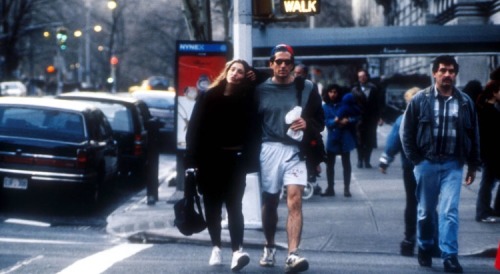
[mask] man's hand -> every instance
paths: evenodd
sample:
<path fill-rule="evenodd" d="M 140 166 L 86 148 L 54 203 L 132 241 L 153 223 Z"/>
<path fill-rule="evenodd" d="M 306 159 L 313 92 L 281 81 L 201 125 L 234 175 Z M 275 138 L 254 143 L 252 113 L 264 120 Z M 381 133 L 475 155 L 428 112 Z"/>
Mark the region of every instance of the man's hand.
<path fill-rule="evenodd" d="M 476 173 L 476 172 L 477 171 L 468 169 L 465 179 L 465 184 L 468 185 L 472 184 L 475 179 Z"/>
<path fill-rule="evenodd" d="M 300 117 L 291 124 L 290 129 L 295 130 L 293 131 L 301 130 L 305 130 L 307 125 L 305 120 L 301 117 Z"/>
<path fill-rule="evenodd" d="M 246 78 L 251 81 L 255 81 L 256 79 L 256 75 L 254 71 L 253 70 L 249 70 L 246 74 Z"/>

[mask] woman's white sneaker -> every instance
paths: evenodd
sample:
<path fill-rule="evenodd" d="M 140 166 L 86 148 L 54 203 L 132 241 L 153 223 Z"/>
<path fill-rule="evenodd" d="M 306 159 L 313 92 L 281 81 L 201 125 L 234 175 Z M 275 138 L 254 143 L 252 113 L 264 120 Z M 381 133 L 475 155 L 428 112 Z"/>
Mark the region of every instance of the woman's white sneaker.
<path fill-rule="evenodd" d="M 211 256 L 209 260 L 209 265 L 213 266 L 217 266 L 222 264 L 222 257 L 221 250 L 218 246 L 214 246 L 212 250 Z"/>
<path fill-rule="evenodd" d="M 233 252 L 232 258 L 231 269 L 232 271 L 236 271 L 235 272 L 240 270 L 248 264 L 250 260 L 248 253 L 242 251 L 242 249 L 240 249 L 238 250 Z"/>

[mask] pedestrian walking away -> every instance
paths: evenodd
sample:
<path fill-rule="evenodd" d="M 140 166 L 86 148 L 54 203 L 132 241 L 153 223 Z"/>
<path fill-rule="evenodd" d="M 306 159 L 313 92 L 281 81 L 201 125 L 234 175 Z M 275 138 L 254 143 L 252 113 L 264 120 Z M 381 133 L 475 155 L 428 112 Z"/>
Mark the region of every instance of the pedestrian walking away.
<path fill-rule="evenodd" d="M 415 247 L 416 237 L 417 204 L 417 200 L 415 195 L 416 189 L 416 181 L 413 172 L 414 166 L 407 158 L 402 149 L 401 141 L 399 135 L 400 124 L 403 116 L 401 114 L 396 120 L 387 139 L 384 151 L 379 160 L 379 169 L 385 175 L 390 165 L 394 160 L 397 154 L 401 152 L 401 160 L 403 172 L 403 180 L 406 197 L 406 203 L 404 213 L 404 221 L 405 225 L 404 234 L 404 238 L 400 245 L 400 254 L 403 256 L 413 256 Z M 409 103 L 412 98 L 421 88 L 413 87 L 405 92 L 404 97 L 407 104 Z"/>
<path fill-rule="evenodd" d="M 288 254 L 285 264 L 285 272 L 299 272 L 307 270 L 309 266 L 308 260 L 299 254 L 299 247 L 303 227 L 302 194 L 307 183 L 307 171 L 305 161 L 307 150 L 311 149 L 310 142 L 311 137 L 319 136 L 324 127 L 324 118 L 320 95 L 312 82 L 301 77 L 297 78 L 293 77 L 294 59 L 294 51 L 289 45 L 281 44 L 274 47 L 271 53 L 269 65 L 274 75 L 257 86 L 255 92 L 260 120 L 262 146 L 260 154 L 260 168 L 262 199 L 262 220 L 265 243 L 264 252 L 260 260 L 260 265 L 270 267 L 275 265 L 275 257 L 276 253 L 275 238 L 277 227 L 279 198 L 281 190 L 284 184 L 286 188 L 288 214 L 286 225 L 288 244 Z"/>
<path fill-rule="evenodd" d="M 364 69 L 358 69 L 357 74 L 358 82 L 351 91 L 357 101 L 361 103 L 362 114 L 361 119 L 357 126 L 357 149 L 358 159 L 357 168 L 373 168 L 370 162 L 373 149 L 377 147 L 377 127 L 382 124 L 382 113 L 385 106 L 385 94 L 374 83 L 370 82 L 370 77 L 368 71 Z"/>
<path fill-rule="evenodd" d="M 414 173 L 417 184 L 416 195 L 418 203 L 417 224 L 418 262 L 422 267 L 432 267 L 432 249 L 434 245 L 434 232 L 437 225 L 439 233 L 439 246 L 445 272 L 462 273 L 463 269 L 458 260 L 459 205 L 464 164 L 468 166 L 465 178 L 465 184 L 469 185 L 474 181 L 476 172 L 480 165 L 479 152 L 479 133 L 475 108 L 473 103 L 469 96 L 455 87 L 456 78 L 459 71 L 459 65 L 452 56 L 444 55 L 436 57 L 432 64 L 432 73 L 435 84 L 421 91 L 413 97 L 406 110 L 401 125 L 400 132 L 404 153 L 415 166 Z M 438 210 L 438 225 L 435 221 L 436 206 Z"/>
<path fill-rule="evenodd" d="M 258 161 L 252 166 L 249 155 L 254 148 L 250 148 L 252 141 L 252 133 L 256 130 L 251 126 L 256 123 L 252 120 L 256 111 L 252 104 L 253 88 L 247 77 L 250 67 L 245 60 L 234 60 L 227 63 L 225 68 L 210 86 L 207 92 L 200 94 L 195 105 L 188 127 L 186 138 L 187 143 L 185 163 L 186 168 L 196 170 L 198 178 L 198 189 L 203 197 L 208 230 L 213 248 L 209 261 L 209 265 L 221 265 L 223 261 L 221 247 L 221 233 L 222 207 L 225 203 L 228 216 L 228 224 L 231 241 L 232 256 L 231 267 L 232 271 L 238 271 L 248 264 L 250 260 L 249 255 L 243 251 L 244 225 L 244 217 L 242 211 L 242 201 L 246 184 L 245 180 L 247 172 L 255 172 L 258 168 Z"/>
<path fill-rule="evenodd" d="M 500 189 L 498 187 L 495 195 L 492 194 L 496 182 L 500 181 L 500 162 L 498 158 L 500 154 L 500 145 L 498 142 L 500 139 L 500 133 L 498 129 L 500 125 L 500 80 L 490 80 L 486 85 L 483 92 L 479 96 L 477 103 L 477 108 L 480 137 L 480 152 L 482 163 L 482 177 L 479 188 L 476 206 L 476 214 L 475 218 L 477 222 L 492 223 L 500 222 Z M 490 205 L 493 199 L 493 207 Z"/>
<path fill-rule="evenodd" d="M 341 156 L 343 172 L 344 188 L 344 197 L 351 197 L 350 186 L 352 171 L 350 156 L 351 151 L 356 147 L 355 127 L 360 118 L 361 111 L 359 106 L 352 94 L 348 93 L 342 96 L 340 85 L 332 84 L 323 89 L 322 96 L 324 103 L 323 107 L 325 115 L 325 123 L 327 130 L 327 142 L 326 146 L 327 154 L 327 162 L 326 166 L 327 180 L 327 187 L 325 191 L 321 196 L 335 196 L 334 183 L 334 168 L 337 155 Z"/>

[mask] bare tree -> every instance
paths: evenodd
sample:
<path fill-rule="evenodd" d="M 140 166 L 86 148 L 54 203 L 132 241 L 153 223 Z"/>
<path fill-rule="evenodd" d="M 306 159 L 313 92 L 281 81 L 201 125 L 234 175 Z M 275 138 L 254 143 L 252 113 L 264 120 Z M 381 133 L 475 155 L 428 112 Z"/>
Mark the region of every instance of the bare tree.
<path fill-rule="evenodd" d="M 183 9 L 187 24 L 190 32 L 190 36 L 192 40 L 201 41 L 208 41 L 212 40 L 210 10 L 210 0 L 183 0 Z"/>
<path fill-rule="evenodd" d="M 40 20 L 40 15 L 36 16 L 39 12 L 45 14 L 43 9 L 47 4 L 47 0 L 1 0 L 0 5 L 0 64 L 2 64 L 0 72 L 0 77 L 8 79 L 17 78 L 20 61 L 28 52 L 24 50 L 27 39 L 32 32 L 49 24 L 49 21 Z"/>

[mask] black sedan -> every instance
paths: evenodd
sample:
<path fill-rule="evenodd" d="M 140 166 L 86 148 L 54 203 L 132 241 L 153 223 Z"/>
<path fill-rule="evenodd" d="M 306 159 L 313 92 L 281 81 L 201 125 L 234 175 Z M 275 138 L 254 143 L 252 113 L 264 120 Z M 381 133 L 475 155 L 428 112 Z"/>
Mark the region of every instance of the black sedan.
<path fill-rule="evenodd" d="M 131 94 L 132 96 L 145 102 L 149 109 L 149 111 L 153 117 L 157 118 L 163 125 L 159 129 L 159 144 L 162 149 L 168 151 L 172 151 L 175 147 L 174 119 L 175 107 L 175 92 L 165 91 L 136 91 Z"/>
<path fill-rule="evenodd" d="M 144 183 L 147 175 L 148 153 L 148 134 L 146 126 L 151 117 L 147 107 L 144 102 L 135 98 L 114 95 L 109 93 L 99 92 L 70 92 L 61 94 L 57 98 L 66 100 L 87 102 L 92 104 L 103 111 L 110 123 L 112 128 L 114 137 L 118 143 L 120 156 L 119 163 L 120 174 L 138 179 L 140 183 Z"/>
<path fill-rule="evenodd" d="M 80 188 L 86 192 L 86 197 L 95 202 L 100 198 L 101 191 L 112 182 L 117 173 L 118 147 L 113 137 L 110 125 L 102 111 L 88 104 L 45 98 L 14 98 L 5 97 L 0 99 L 0 179 L 2 183 L 0 190 L 4 192 L 15 191 L 17 192 L 40 188 L 46 189 L 55 184 L 57 189 L 67 186 Z"/>

